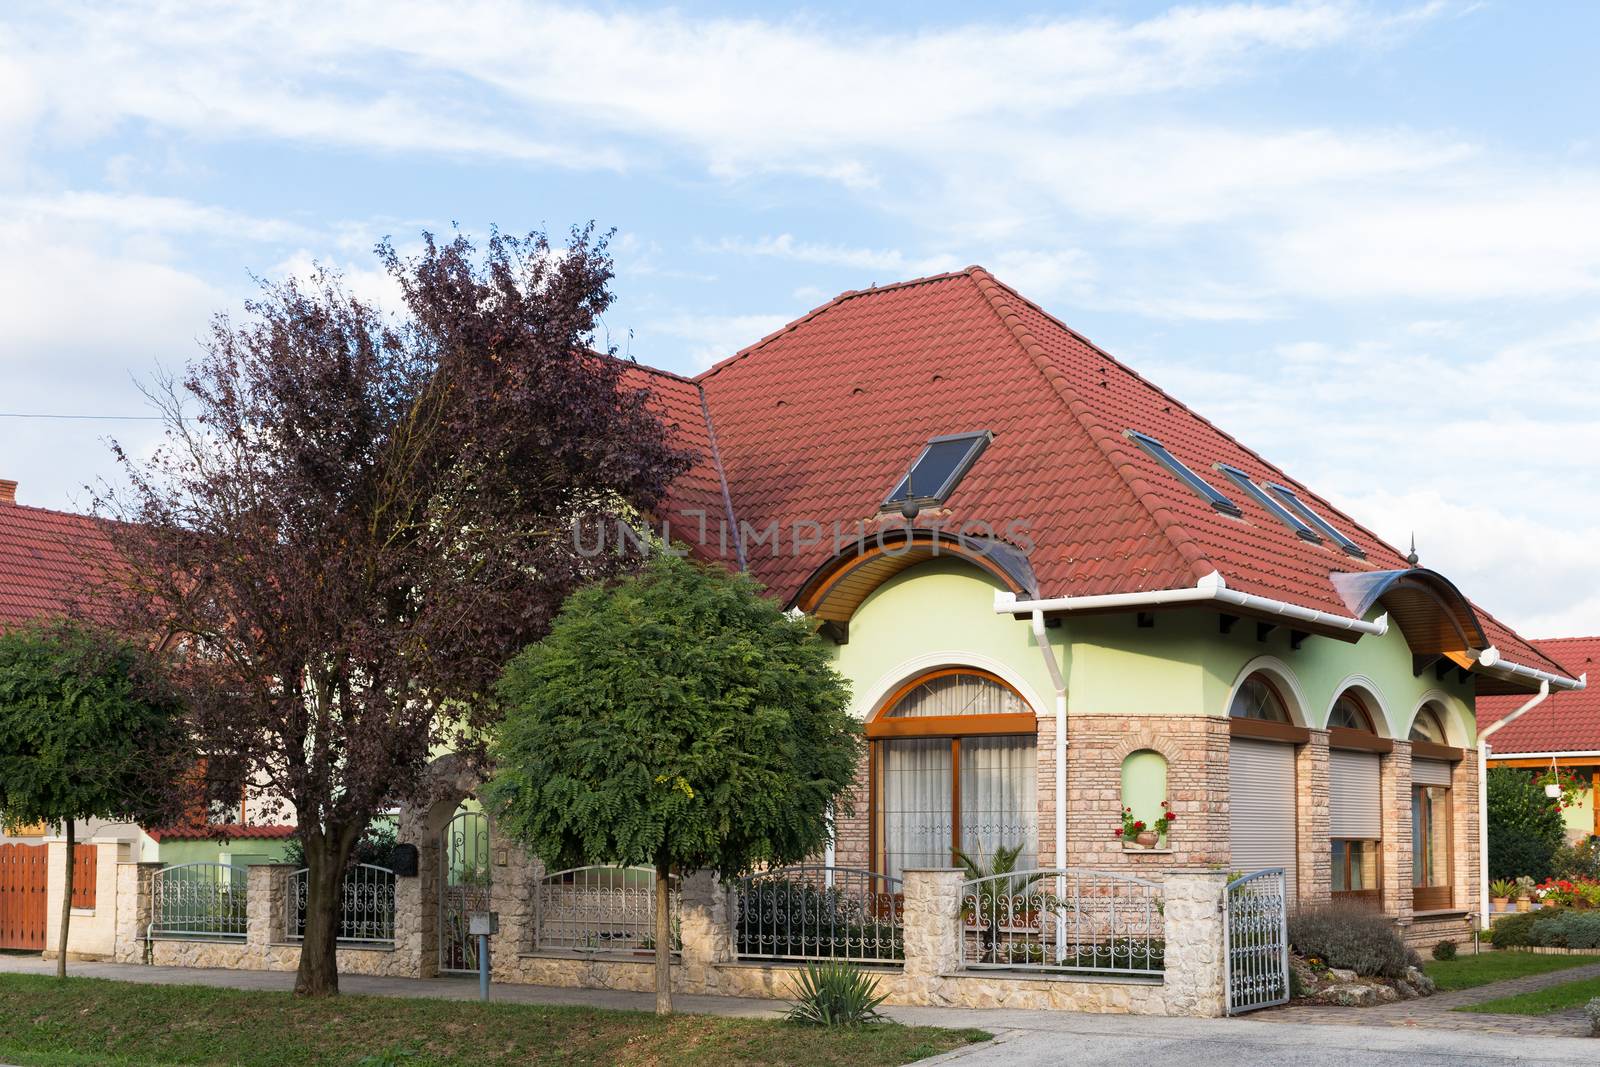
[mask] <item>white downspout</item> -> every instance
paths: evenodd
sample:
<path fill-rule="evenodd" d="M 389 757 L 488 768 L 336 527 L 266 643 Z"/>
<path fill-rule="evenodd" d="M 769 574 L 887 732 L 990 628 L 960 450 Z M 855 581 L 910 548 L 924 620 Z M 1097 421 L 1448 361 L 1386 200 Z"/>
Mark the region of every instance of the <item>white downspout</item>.
<path fill-rule="evenodd" d="M 1055 850 L 1054 865 L 1058 868 L 1066 868 L 1066 730 L 1067 690 L 1066 681 L 1052 648 L 1048 635 L 1043 611 L 1035 608 L 1031 615 L 1034 640 L 1042 655 L 1055 692 L 1054 771 L 1055 800 L 1054 805 Z M 1065 946 L 1064 930 L 1065 916 L 1058 909 L 1057 920 L 1057 946 Z M 1066 889 L 1063 875 L 1057 875 L 1056 898 L 1064 900 Z"/>
<path fill-rule="evenodd" d="M 1487 762 L 1490 746 L 1487 740 L 1489 736 L 1536 707 L 1548 697 L 1550 692 L 1550 681 L 1546 678 L 1541 680 L 1538 693 L 1509 715 L 1479 731 L 1478 735 L 1479 839 L 1480 878 L 1479 892 L 1480 914 L 1480 928 L 1487 930 L 1490 924 L 1487 816 Z"/>

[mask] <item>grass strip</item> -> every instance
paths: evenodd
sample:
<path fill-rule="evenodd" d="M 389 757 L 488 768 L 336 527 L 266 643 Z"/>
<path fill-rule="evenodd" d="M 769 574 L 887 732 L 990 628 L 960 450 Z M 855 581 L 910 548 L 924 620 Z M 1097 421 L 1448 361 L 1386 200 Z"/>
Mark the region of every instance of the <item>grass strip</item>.
<path fill-rule="evenodd" d="M 1423 969 L 1434 980 L 1440 992 L 1473 988 L 1494 982 L 1531 975 L 1542 974 L 1600 961 L 1600 955 L 1550 955 L 1510 950 L 1500 950 L 1474 955 L 1462 955 L 1451 961 L 1431 961 Z"/>
<path fill-rule="evenodd" d="M 1453 1010 L 1465 1012 L 1529 1015 L 1543 1015 L 1581 1007 L 1590 1000 L 1600 996 L 1600 978 L 1590 978 L 1496 999 L 1477 1004 L 1459 1007 Z"/>
<path fill-rule="evenodd" d="M 539 1064 L 614 1064 L 883 1065 L 907 1063 L 992 1037 L 987 1032 L 885 1024 L 853 1029 L 809 1028 L 780 1020 L 683 1014 L 667 1017 L 595 1008 L 344 995 L 320 1000 L 297 999 L 288 994 L 193 986 L 149 985 L 94 979 L 0 974 L 0 1062 L 38 1067 L 104 1067 L 130 1065 L 230 1065 L 264 1067 L 317 1064 L 369 1067 L 452 1067 Z"/>

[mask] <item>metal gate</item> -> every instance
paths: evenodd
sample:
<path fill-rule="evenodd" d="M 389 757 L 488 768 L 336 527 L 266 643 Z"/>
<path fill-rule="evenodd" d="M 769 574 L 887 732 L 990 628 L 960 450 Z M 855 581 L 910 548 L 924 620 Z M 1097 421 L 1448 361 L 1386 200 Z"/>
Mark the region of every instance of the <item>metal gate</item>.
<path fill-rule="evenodd" d="M 1286 877 L 1283 868 L 1269 868 L 1249 874 L 1228 883 L 1224 898 L 1224 956 L 1227 964 L 1226 989 L 1226 1012 L 1231 1015 L 1285 1003 L 1289 998 L 1289 951 L 1287 929 Z"/>
<path fill-rule="evenodd" d="M 491 910 L 491 869 L 488 819 L 482 811 L 459 810 L 445 829 L 440 848 L 440 878 L 439 969 L 441 973 L 476 973 L 478 966 L 477 944 L 469 932 L 469 917 L 472 912 Z"/>
<path fill-rule="evenodd" d="M 46 845 L 0 844 L 0 949 L 44 950 L 46 936 L 47 850 Z"/>

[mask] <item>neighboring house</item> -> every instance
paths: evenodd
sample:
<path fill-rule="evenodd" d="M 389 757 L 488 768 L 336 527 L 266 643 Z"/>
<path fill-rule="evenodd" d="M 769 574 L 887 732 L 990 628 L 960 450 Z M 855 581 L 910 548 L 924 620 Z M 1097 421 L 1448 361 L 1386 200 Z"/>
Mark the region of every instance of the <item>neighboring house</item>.
<path fill-rule="evenodd" d="M 1491 735 L 1489 767 L 1507 766 L 1546 771 L 1556 768 L 1563 776 L 1571 776 L 1584 785 L 1575 803 L 1568 803 L 1562 810 L 1569 838 L 1578 842 L 1591 835 L 1600 835 L 1600 806 L 1595 803 L 1600 790 L 1600 692 L 1588 689 L 1572 692 L 1552 692 L 1546 700 Z M 1533 642 L 1540 650 L 1576 670 L 1587 671 L 1600 657 L 1600 636 L 1547 639 Z M 1525 700 L 1502 696 L 1483 699 L 1478 708 L 1478 722 L 1483 729 L 1516 711 Z"/>
<path fill-rule="evenodd" d="M 92 517 L 17 504 L 17 481 L 0 478 L 0 631 L 30 622 L 75 614 L 87 605 L 86 596 L 104 562 L 113 550 L 102 526 Z M 173 858 L 217 860 L 222 855 L 281 857 L 292 826 L 241 827 L 240 840 L 225 844 L 203 841 L 205 831 L 189 830 L 145 833 L 132 824 L 88 820 L 75 828 L 78 840 L 115 839 L 127 846 L 131 857 L 149 861 L 182 862 Z M 42 825 L 22 828 L 9 836 L 0 831 L 0 843 L 37 844 L 55 835 Z M 174 840 L 182 838 L 182 846 L 175 849 Z"/>
<path fill-rule="evenodd" d="M 843 295 L 692 379 L 635 366 L 629 372 L 700 460 L 674 486 L 655 519 L 703 558 L 746 568 L 780 601 L 821 621 L 870 742 L 854 788 L 854 813 L 841 817 L 832 862 L 891 875 L 1019 846 L 1023 864 L 1135 872 L 1282 867 L 1299 905 L 1340 896 L 1368 901 L 1400 920 L 1416 943 L 1458 932 L 1480 906 L 1479 799 L 1474 711 L 1478 698 L 1582 687 L 1577 671 L 1518 637 L 1436 572 L 1419 567 L 1318 495 L 977 267 Z M 1166 800 L 1179 818 L 1156 849 L 1127 849 L 1115 834 L 1124 805 L 1150 822 Z"/>

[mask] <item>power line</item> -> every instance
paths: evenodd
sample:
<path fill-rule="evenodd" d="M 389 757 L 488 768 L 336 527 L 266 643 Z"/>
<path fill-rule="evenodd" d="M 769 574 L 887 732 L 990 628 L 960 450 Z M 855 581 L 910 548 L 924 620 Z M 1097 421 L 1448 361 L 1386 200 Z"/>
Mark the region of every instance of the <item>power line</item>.
<path fill-rule="evenodd" d="M 107 421 L 162 421 L 162 416 L 95 415 L 77 414 L 0 412 L 0 418 L 74 420 Z"/>

